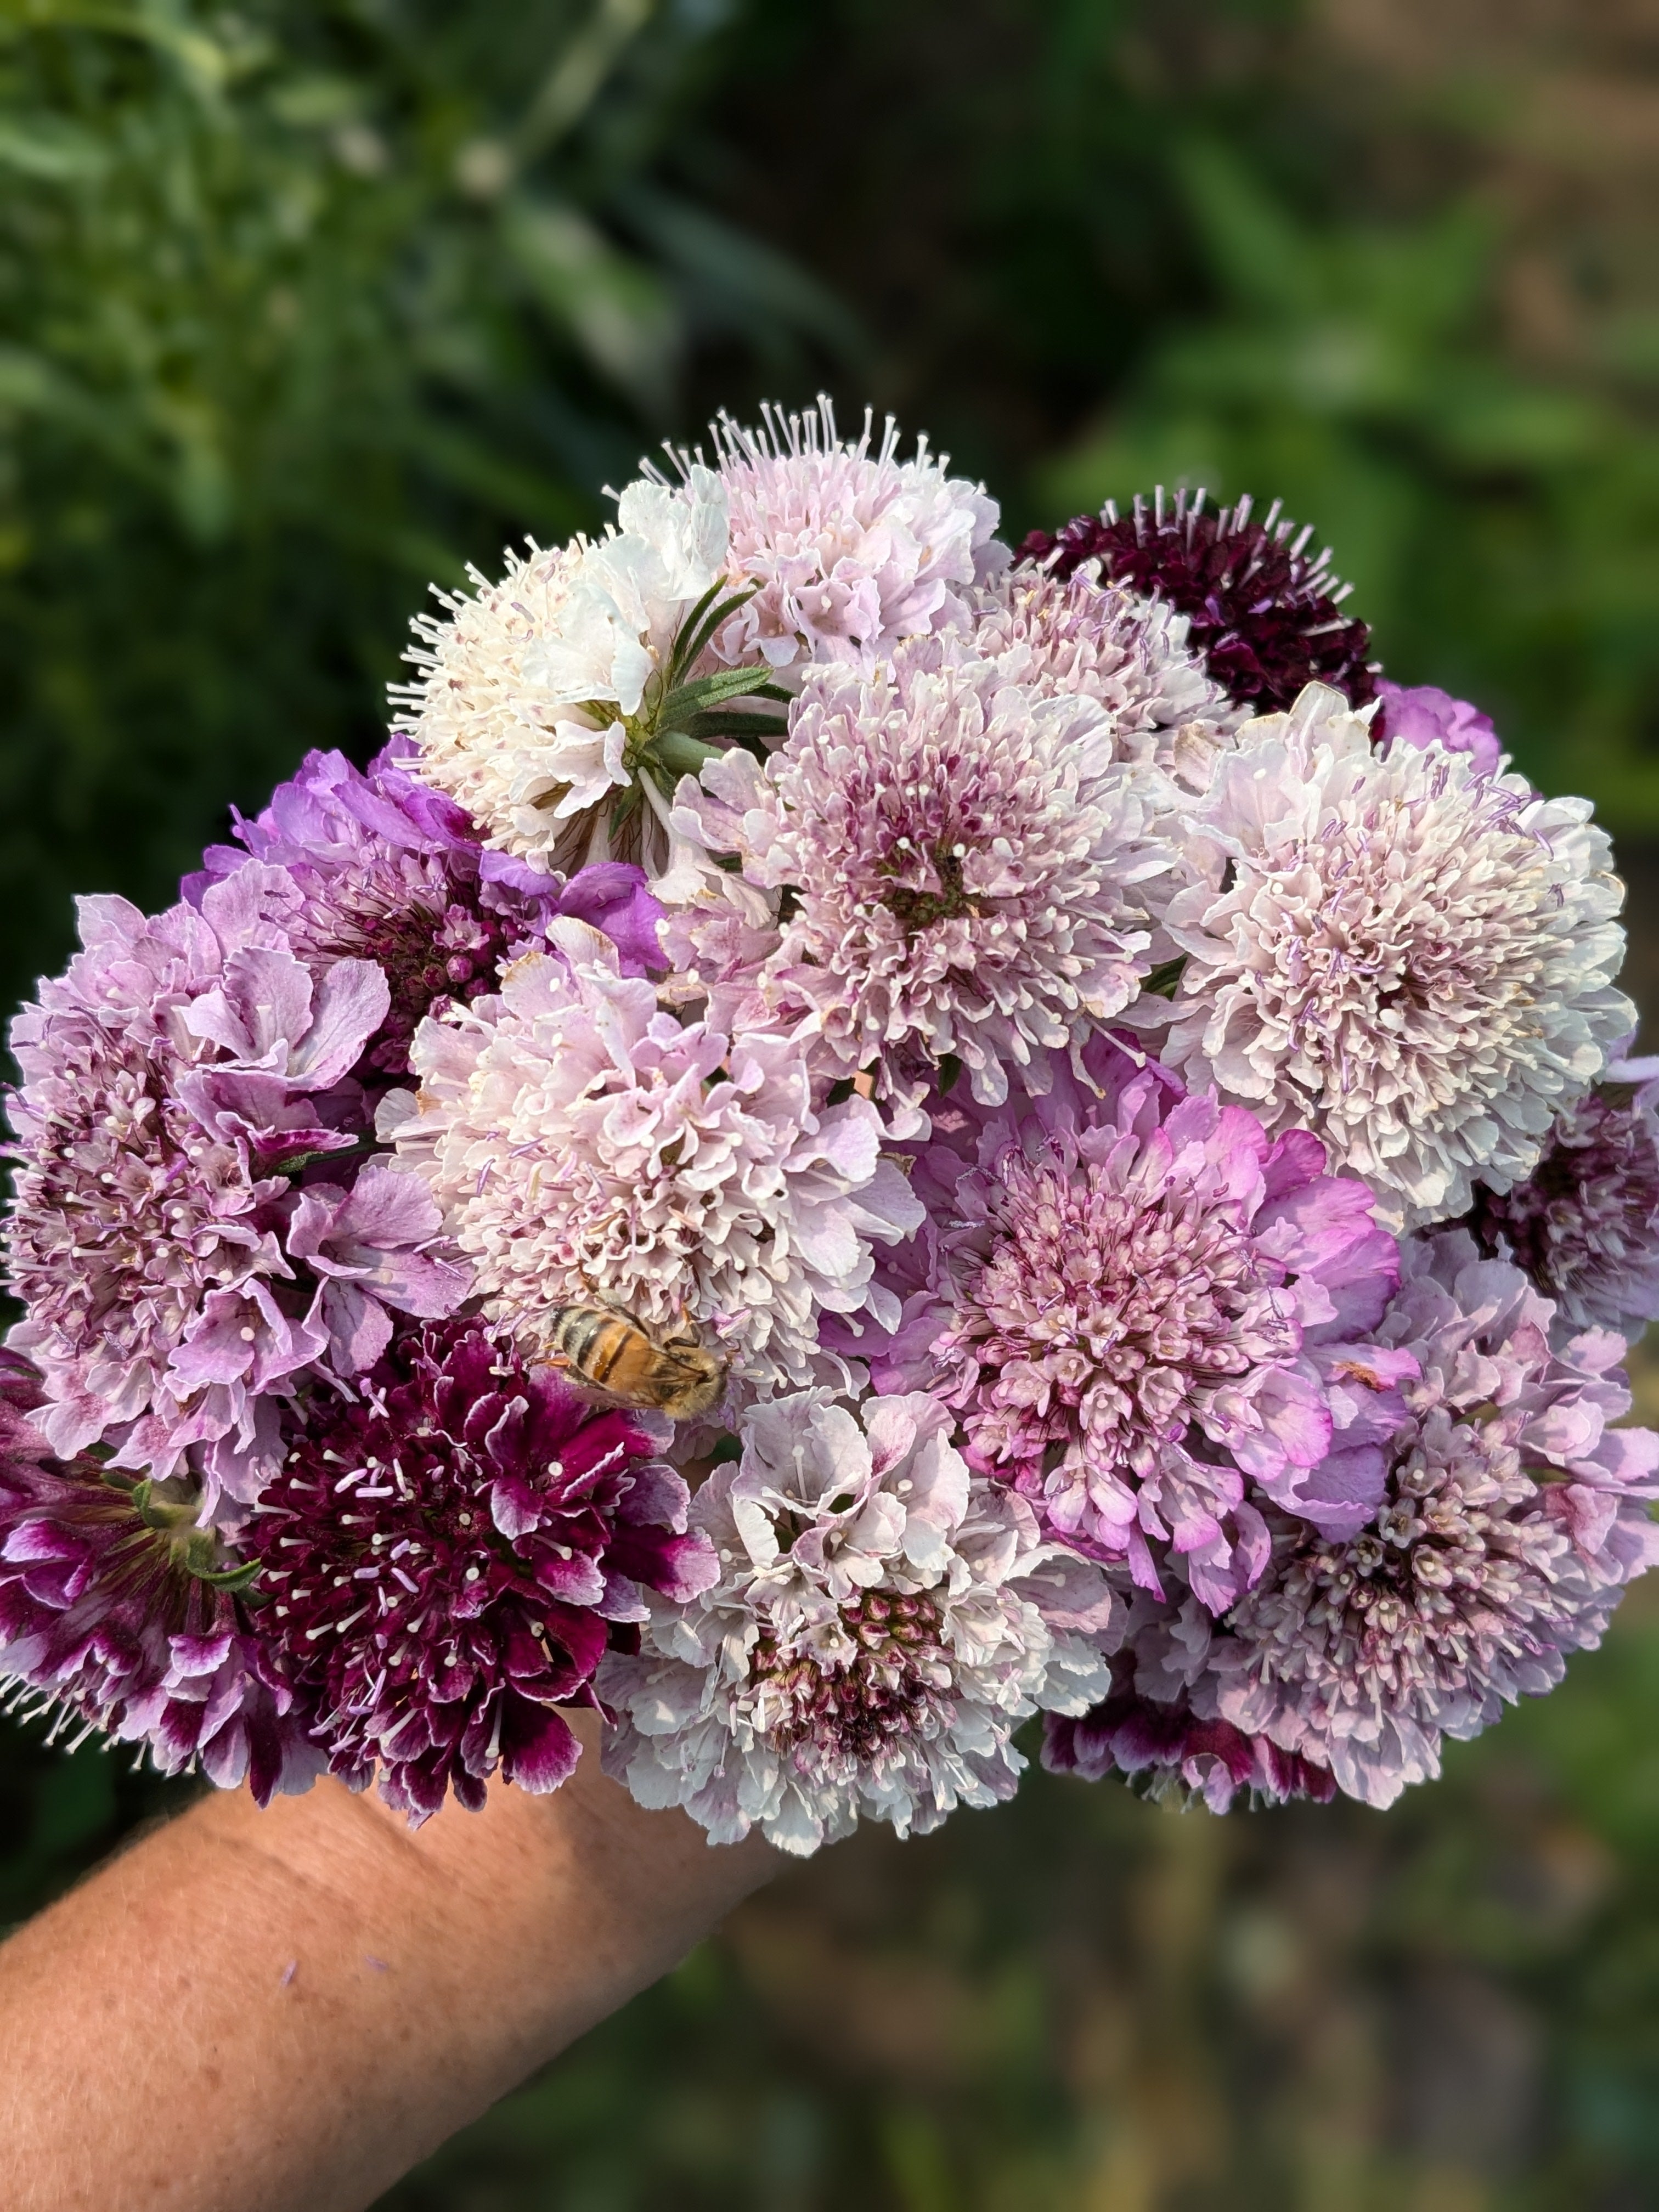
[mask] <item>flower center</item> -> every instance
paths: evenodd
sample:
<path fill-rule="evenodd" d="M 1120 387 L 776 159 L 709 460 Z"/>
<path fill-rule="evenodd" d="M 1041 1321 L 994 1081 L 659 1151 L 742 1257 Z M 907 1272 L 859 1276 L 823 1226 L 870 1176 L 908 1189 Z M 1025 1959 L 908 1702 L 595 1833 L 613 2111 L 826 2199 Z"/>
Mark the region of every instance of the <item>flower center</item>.
<path fill-rule="evenodd" d="M 984 914 L 984 901 L 966 890 L 963 866 L 969 848 L 963 842 L 941 839 L 920 854 L 908 837 L 902 837 L 878 872 L 886 876 L 932 876 L 932 884 L 895 881 L 882 900 L 910 939 L 942 921 Z"/>
<path fill-rule="evenodd" d="M 924 1710 L 937 1703 L 951 1679 L 937 1601 L 928 1594 L 897 1595 L 867 1591 L 841 1609 L 841 1624 L 854 1650 L 846 1656 L 780 1646 L 775 1636 L 763 1630 L 750 1656 L 749 1680 L 757 1725 L 780 1751 L 793 1753 L 803 1766 L 868 1765 L 897 1738 L 914 1733 Z"/>

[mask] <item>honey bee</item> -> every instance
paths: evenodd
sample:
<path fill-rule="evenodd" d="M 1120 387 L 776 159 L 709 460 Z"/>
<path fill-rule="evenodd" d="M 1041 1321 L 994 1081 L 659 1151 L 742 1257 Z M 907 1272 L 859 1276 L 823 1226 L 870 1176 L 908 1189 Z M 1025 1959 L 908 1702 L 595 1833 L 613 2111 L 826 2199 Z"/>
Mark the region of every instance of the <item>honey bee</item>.
<path fill-rule="evenodd" d="M 549 1338 L 550 1363 L 577 1380 L 626 1405 L 660 1411 L 677 1419 L 690 1419 L 708 1413 L 719 1401 L 725 1386 L 728 1361 L 704 1344 L 696 1328 L 684 1328 L 663 1336 L 629 1314 L 608 1306 L 569 1304 L 553 1316 Z"/>

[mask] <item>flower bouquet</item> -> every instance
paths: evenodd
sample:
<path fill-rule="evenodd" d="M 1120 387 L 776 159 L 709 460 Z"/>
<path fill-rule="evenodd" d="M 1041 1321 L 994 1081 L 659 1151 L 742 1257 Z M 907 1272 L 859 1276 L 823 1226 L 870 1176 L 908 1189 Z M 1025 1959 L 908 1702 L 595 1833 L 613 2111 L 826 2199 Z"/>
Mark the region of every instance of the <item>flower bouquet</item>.
<path fill-rule="evenodd" d="M 1659 1310 L 1659 1063 L 1634 1060 L 1610 845 L 1584 803 L 1534 791 L 1474 707 L 1382 680 L 1323 556 L 1277 510 L 1160 496 L 1005 547 L 992 501 L 921 445 L 842 440 L 826 404 L 647 467 L 600 538 L 526 551 L 420 623 L 389 745 L 366 769 L 316 753 L 155 917 L 111 896 L 81 902 L 82 951 L 15 1020 L 8 1273 L 24 1310 L 0 1357 L 0 1669 L 18 1703 L 265 1797 L 330 1771 L 420 1819 L 502 1782 L 550 1791 L 579 1757 L 566 1708 L 603 1712 L 605 1765 L 641 1802 L 805 1853 L 869 1815 L 914 1831 L 1014 1790 L 1032 1716 L 1049 1766 L 1201 1797 L 1391 1799 L 1522 1693 L 1547 1691 L 1655 1554 L 1656 1435 L 1626 1426 L 1626 1345 Z"/>

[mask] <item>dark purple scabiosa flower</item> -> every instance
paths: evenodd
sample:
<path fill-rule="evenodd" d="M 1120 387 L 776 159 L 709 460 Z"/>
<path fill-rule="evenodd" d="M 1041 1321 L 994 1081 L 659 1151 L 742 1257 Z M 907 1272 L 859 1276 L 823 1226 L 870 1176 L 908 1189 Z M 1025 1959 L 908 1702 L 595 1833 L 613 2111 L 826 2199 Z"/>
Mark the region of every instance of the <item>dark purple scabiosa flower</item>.
<path fill-rule="evenodd" d="M 1559 1343 L 1587 1328 L 1606 1327 L 1632 1339 L 1659 1314 L 1659 1062 L 1615 1060 L 1608 1066 L 1608 1079 L 1558 1116 L 1538 1164 L 1530 1176 L 1501 1194 L 1477 1182 L 1468 1224 L 1485 1251 L 1510 1258 L 1556 1307 L 1554 1332 Z"/>
<path fill-rule="evenodd" d="M 1340 611 L 1348 589 L 1330 573 L 1328 550 L 1308 556 L 1311 529 L 1282 519 L 1279 501 L 1257 522 L 1248 495 L 1219 513 L 1206 508 L 1203 491 L 1191 497 L 1182 489 L 1170 501 L 1160 486 L 1150 506 L 1139 495 L 1126 516 L 1110 501 L 1098 516 L 1079 516 L 1056 532 L 1032 532 L 1019 548 L 1022 556 L 1066 578 L 1086 562 L 1098 562 L 1102 579 L 1164 599 L 1190 617 L 1189 642 L 1205 655 L 1210 675 L 1236 700 L 1266 712 L 1288 708 L 1308 682 L 1318 680 L 1340 689 L 1356 708 L 1375 696 L 1375 673 L 1366 660 L 1370 635 L 1365 623 Z"/>
<path fill-rule="evenodd" d="M 1398 1278 L 1395 1239 L 1376 1227 L 1364 1186 L 1327 1174 L 1324 1148 L 1304 1131 L 1271 1140 L 1251 1114 L 1183 1091 L 1174 1079 L 1103 1037 L 1085 1054 L 1086 1082 L 1060 1068 L 1047 1096 L 990 1112 L 957 1093 L 933 1111 L 934 1141 L 918 1147 L 911 1187 L 928 1216 L 921 1236 L 878 1261 L 878 1279 L 905 1297 L 900 1329 L 871 1362 L 879 1390 L 930 1389 L 958 1413 L 970 1466 L 1012 1485 L 1036 1503 L 1050 1534 L 1095 1559 L 1125 1561 L 1139 1588 L 1162 1591 L 1155 1547 L 1171 1546 L 1194 1591 L 1212 1613 L 1226 1610 L 1266 1563 L 1265 1498 L 1334 1531 L 1363 1526 L 1379 1493 L 1399 1369 L 1365 1342 Z"/>
<path fill-rule="evenodd" d="M 198 1767 L 221 1787 L 247 1783 L 258 1801 L 307 1786 L 323 1765 L 295 1717 L 291 1693 L 269 1669 L 234 1595 L 248 1571 L 199 1519 L 201 1501 L 187 1484 L 122 1478 L 95 1459 L 55 1460 L 30 1417 L 41 1397 L 38 1376 L 18 1355 L 0 1352 L 0 1695 L 13 1710 L 58 1712 L 56 1729 L 76 1725 L 148 1747 L 156 1765 L 168 1774 Z"/>
<path fill-rule="evenodd" d="M 284 915 L 285 935 L 295 953 L 316 969 L 343 957 L 374 961 L 389 984 L 390 1009 L 365 1054 L 364 1078 L 397 1079 L 407 1073 L 409 1044 L 420 1019 L 495 990 L 501 962 L 544 938 L 550 920 L 572 915 L 611 935 L 629 975 L 659 964 L 654 930 L 662 913 L 637 867 L 603 863 L 566 880 L 507 854 L 484 850 L 465 810 L 409 773 L 396 740 L 362 773 L 338 753 L 312 753 L 257 818 L 235 818 L 240 847 L 212 848 L 186 896 L 257 860 L 284 869 L 301 894 Z"/>
<path fill-rule="evenodd" d="M 477 1322 L 450 1321 L 404 1331 L 352 1395 L 313 1394 L 287 1423 L 287 1458 L 248 1524 L 246 1547 L 259 1564 L 260 1626 L 280 1676 L 293 1686 L 333 1771 L 360 1790 L 379 1775 L 383 1796 L 416 1825 L 438 1809 L 450 1789 L 467 1808 L 481 1808 L 492 1774 L 537 1793 L 556 1789 L 573 1771 L 580 1749 L 558 1707 L 594 1703 L 590 1681 L 615 1626 L 647 1619 L 641 1588 L 684 1601 L 715 1579 L 707 1540 L 686 1532 L 689 1493 L 682 1479 L 655 1455 L 663 1440 L 648 1416 L 592 1404 L 548 1369 L 532 1366 Z"/>

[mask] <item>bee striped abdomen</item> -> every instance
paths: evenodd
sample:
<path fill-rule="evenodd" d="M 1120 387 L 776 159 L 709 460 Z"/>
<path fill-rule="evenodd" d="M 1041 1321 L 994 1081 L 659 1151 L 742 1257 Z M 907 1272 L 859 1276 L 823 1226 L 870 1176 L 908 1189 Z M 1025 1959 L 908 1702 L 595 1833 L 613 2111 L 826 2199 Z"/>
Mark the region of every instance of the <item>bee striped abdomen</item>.
<path fill-rule="evenodd" d="M 690 1332 L 662 1342 L 634 1317 L 610 1307 L 574 1305 L 561 1309 L 551 1322 L 549 1352 L 554 1364 L 567 1370 L 579 1381 L 626 1404 L 663 1410 L 676 1419 L 695 1418 L 708 1411 L 719 1399 L 725 1387 L 726 1362 Z"/>

